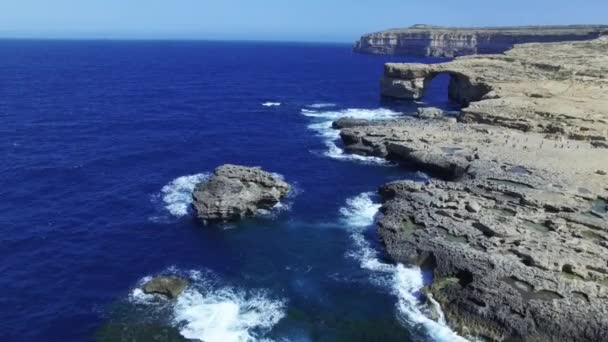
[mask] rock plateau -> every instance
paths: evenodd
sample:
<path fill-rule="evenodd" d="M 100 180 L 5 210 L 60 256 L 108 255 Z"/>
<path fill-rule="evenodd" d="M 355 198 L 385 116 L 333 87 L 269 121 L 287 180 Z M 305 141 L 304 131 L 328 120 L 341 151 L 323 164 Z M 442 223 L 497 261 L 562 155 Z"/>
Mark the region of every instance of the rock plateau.
<path fill-rule="evenodd" d="M 408 64 L 390 64 L 386 65 L 383 94 L 399 98 L 418 98 L 434 75 L 444 72 L 451 74 L 450 96 L 465 107 L 457 120 L 408 118 L 380 123 L 342 126 L 341 136 L 347 150 L 353 153 L 383 157 L 433 173 L 439 178 L 425 182 L 397 181 L 380 187 L 383 205 L 377 224 L 379 235 L 389 254 L 397 262 L 422 265 L 433 272 L 434 282 L 424 290 L 441 304 L 451 326 L 463 334 L 482 336 L 494 341 L 604 341 L 608 330 L 608 193 L 608 134 L 608 37 L 592 41 L 520 45 L 503 55 L 473 56 L 438 65 Z"/>
<path fill-rule="evenodd" d="M 608 26 L 604 25 L 545 26 L 509 27 L 468 28 L 454 27 L 444 27 L 428 25 L 415 25 L 405 29 L 393 29 L 364 35 L 355 43 L 354 51 L 360 53 L 407 56 L 412 57 L 453 57 L 476 54 L 492 54 L 501 53 L 511 48 L 516 44 L 536 42 L 556 42 L 586 40 L 597 38 L 608 33 Z"/>

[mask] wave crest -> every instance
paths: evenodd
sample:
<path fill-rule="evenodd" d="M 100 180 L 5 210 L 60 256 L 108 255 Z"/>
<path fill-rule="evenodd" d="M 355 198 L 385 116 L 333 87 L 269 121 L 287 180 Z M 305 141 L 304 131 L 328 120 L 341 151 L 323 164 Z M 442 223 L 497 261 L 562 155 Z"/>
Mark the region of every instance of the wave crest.
<path fill-rule="evenodd" d="M 373 200 L 374 194 L 369 192 L 347 199 L 345 206 L 340 209 L 341 221 L 347 225 L 350 230 L 352 239 L 355 247 L 348 255 L 359 262 L 361 267 L 374 272 L 373 279 L 382 286 L 387 286 L 397 298 L 397 317 L 402 324 L 407 327 L 416 326 L 422 326 L 431 338 L 437 341 L 453 342 L 451 341 L 463 342 L 468 341 L 458 335 L 449 328 L 444 320 L 435 321 L 427 317 L 424 312 L 430 309 L 419 302 L 418 295 L 424 284 L 422 270 L 417 267 L 407 267 L 401 264 L 394 265 L 382 262 L 379 257 L 377 252 L 365 238 L 364 232 L 374 224 L 374 218 L 378 213 L 380 205 Z M 439 310 L 439 317 L 444 316 L 439 307 L 435 308 Z"/>
<path fill-rule="evenodd" d="M 207 180 L 212 175 L 209 173 L 200 173 L 198 174 L 182 176 L 175 179 L 170 182 L 161 189 L 161 196 L 167 210 L 175 217 L 182 217 L 189 214 L 192 202 L 192 194 L 196 185 Z"/>
<path fill-rule="evenodd" d="M 332 127 L 332 122 L 338 119 L 349 117 L 358 119 L 377 120 L 386 120 L 398 117 L 400 113 L 387 109 L 382 108 L 378 109 L 354 109 L 322 111 L 305 108 L 301 110 L 302 115 L 312 118 L 316 121 L 307 127 L 316 132 L 318 136 L 322 138 L 327 149 L 324 153 L 325 156 L 339 160 L 347 160 L 360 162 L 370 164 L 379 164 L 384 165 L 388 164 L 386 160 L 382 158 L 363 156 L 352 154 L 348 154 L 341 148 L 337 144 L 340 138 L 340 131 Z M 309 108 L 314 108 L 310 105 Z"/>
<path fill-rule="evenodd" d="M 261 106 L 268 107 L 277 107 L 282 105 L 282 103 L 278 102 L 266 102 L 261 104 L 263 105 Z"/>
<path fill-rule="evenodd" d="M 286 300 L 274 298 L 268 290 L 249 290 L 227 286 L 210 272 L 204 272 L 196 271 L 184 272 L 171 268 L 171 273 L 176 273 L 191 280 L 191 285 L 172 302 L 153 295 L 145 295 L 139 287 L 133 290 L 129 299 L 133 303 L 148 306 L 153 313 L 158 307 L 171 306 L 170 311 L 172 315 L 171 324 L 178 328 L 181 335 L 188 339 L 210 342 L 243 342 L 256 341 L 264 337 L 279 321 L 285 317 L 287 304 Z M 145 277 L 137 285 L 141 286 L 152 277 Z"/>

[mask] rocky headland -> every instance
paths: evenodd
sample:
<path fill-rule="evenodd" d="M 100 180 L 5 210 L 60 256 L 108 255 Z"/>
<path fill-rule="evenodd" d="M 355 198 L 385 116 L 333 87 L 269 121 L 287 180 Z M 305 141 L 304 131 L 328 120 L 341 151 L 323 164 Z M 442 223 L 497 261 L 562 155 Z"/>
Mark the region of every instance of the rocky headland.
<path fill-rule="evenodd" d="M 545 26 L 472 28 L 446 27 L 427 25 L 415 25 L 405 29 L 393 29 L 364 35 L 355 43 L 354 51 L 359 53 L 393 55 L 417 57 L 454 57 L 475 54 L 492 54 L 501 53 L 511 48 L 516 44 L 536 42 L 554 42 L 588 40 L 597 38 L 608 33 L 608 26 L 604 25 Z"/>
<path fill-rule="evenodd" d="M 226 164 L 217 168 L 209 179 L 197 185 L 193 193 L 193 204 L 198 218 L 204 222 L 208 223 L 236 221 L 245 217 L 254 216 L 261 210 L 269 210 L 279 203 L 289 192 L 291 187 L 277 175 L 264 171 L 260 168 Z"/>
<path fill-rule="evenodd" d="M 451 74 L 449 97 L 465 106 L 457 118 L 443 116 L 435 110 L 422 111 L 418 116 L 426 119 L 408 118 L 377 123 L 343 120 L 336 124 L 347 150 L 353 153 L 383 157 L 430 172 L 438 177 L 427 182 L 399 181 L 381 186 L 380 193 L 384 202 L 378 222 L 379 234 L 390 256 L 397 262 L 422 265 L 433 272 L 434 282 L 424 290 L 441 304 L 451 325 L 462 334 L 482 336 L 494 341 L 513 340 L 536 341 L 602 341 L 608 330 L 608 74 L 608 37 L 582 42 L 519 45 L 502 55 L 472 56 L 437 65 L 411 64 L 386 64 L 382 95 L 403 99 L 419 99 L 432 78 L 441 73 Z"/>

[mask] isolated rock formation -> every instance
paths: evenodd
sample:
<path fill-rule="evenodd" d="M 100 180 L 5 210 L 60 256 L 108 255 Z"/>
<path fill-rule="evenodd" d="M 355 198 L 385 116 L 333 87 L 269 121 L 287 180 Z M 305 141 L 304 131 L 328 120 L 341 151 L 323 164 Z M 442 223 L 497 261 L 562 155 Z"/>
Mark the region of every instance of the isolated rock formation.
<path fill-rule="evenodd" d="M 599 26 L 546 26 L 512 27 L 466 28 L 445 27 L 426 25 L 415 25 L 406 29 L 393 29 L 364 35 L 355 43 L 354 51 L 360 53 L 407 56 L 414 57 L 453 57 L 476 54 L 492 54 L 501 53 L 511 48 L 516 44 L 536 42 L 555 42 L 588 40 L 597 38 L 608 33 L 608 26 L 603 25 Z"/>
<path fill-rule="evenodd" d="M 608 330 L 608 152 L 606 129 L 608 118 L 608 86 L 605 76 L 608 69 L 608 39 L 604 38 L 589 42 L 521 45 L 501 56 L 473 56 L 436 66 L 413 64 L 387 65 L 387 72 L 399 80 L 424 79 L 433 73 L 447 70 L 460 79 L 452 91 L 470 102 L 457 122 L 443 118 L 423 120 L 411 118 L 343 128 L 340 133 L 347 152 L 384 157 L 432 173 L 440 179 L 424 182 L 398 181 L 382 186 L 380 192 L 384 202 L 378 222 L 378 232 L 390 256 L 397 262 L 418 264 L 433 271 L 434 282 L 424 290 L 441 304 L 451 325 L 461 333 L 483 336 L 495 341 L 512 340 L 535 341 L 603 341 Z"/>
<path fill-rule="evenodd" d="M 193 205 L 197 213 L 197 217 L 205 222 L 225 222 L 238 220 L 248 216 L 253 216 L 260 210 L 268 210 L 274 207 L 284 197 L 290 192 L 290 186 L 277 175 L 266 172 L 257 167 L 249 167 L 227 164 L 216 169 L 210 179 L 197 185 L 193 194 Z"/>
<path fill-rule="evenodd" d="M 152 279 L 144 284 L 142 289 L 144 293 L 149 294 L 157 294 L 162 295 L 168 298 L 173 299 L 180 295 L 185 289 L 188 286 L 189 282 L 185 279 L 175 276 L 157 276 Z"/>

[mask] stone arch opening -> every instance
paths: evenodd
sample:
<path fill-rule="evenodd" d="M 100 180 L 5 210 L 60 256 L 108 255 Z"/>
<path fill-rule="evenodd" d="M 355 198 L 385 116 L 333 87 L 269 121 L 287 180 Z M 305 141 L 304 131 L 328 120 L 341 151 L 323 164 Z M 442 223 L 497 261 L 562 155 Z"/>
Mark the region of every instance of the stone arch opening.
<path fill-rule="evenodd" d="M 424 91 L 423 91 L 421 100 L 426 103 L 434 107 L 438 107 L 442 108 L 447 107 L 455 107 L 459 104 L 455 104 L 453 100 L 449 96 L 448 87 L 450 80 L 450 75 L 446 73 L 441 73 L 425 79 Z"/>
<path fill-rule="evenodd" d="M 457 71 L 447 70 L 441 65 L 413 64 L 397 65 L 387 64 L 385 67 L 385 76 L 381 82 L 381 89 L 382 95 L 391 98 L 417 100 L 422 99 L 435 84 L 433 80 L 440 77 L 439 85 L 445 87 L 445 81 L 441 83 L 441 78 L 450 78 L 447 82 L 447 98 L 462 106 L 466 106 L 470 103 L 480 100 L 492 90 L 488 85 L 477 81 L 466 75 Z"/>
<path fill-rule="evenodd" d="M 425 77 L 423 84 L 424 88 L 422 92 L 423 96 L 426 96 L 431 92 L 441 93 L 446 92 L 445 88 L 447 82 L 447 98 L 452 101 L 462 106 L 466 106 L 472 102 L 479 101 L 492 90 L 485 84 L 472 82 L 470 77 L 460 73 L 449 71 L 444 72 L 434 72 Z M 444 87 L 443 89 L 438 89 L 438 87 Z"/>

